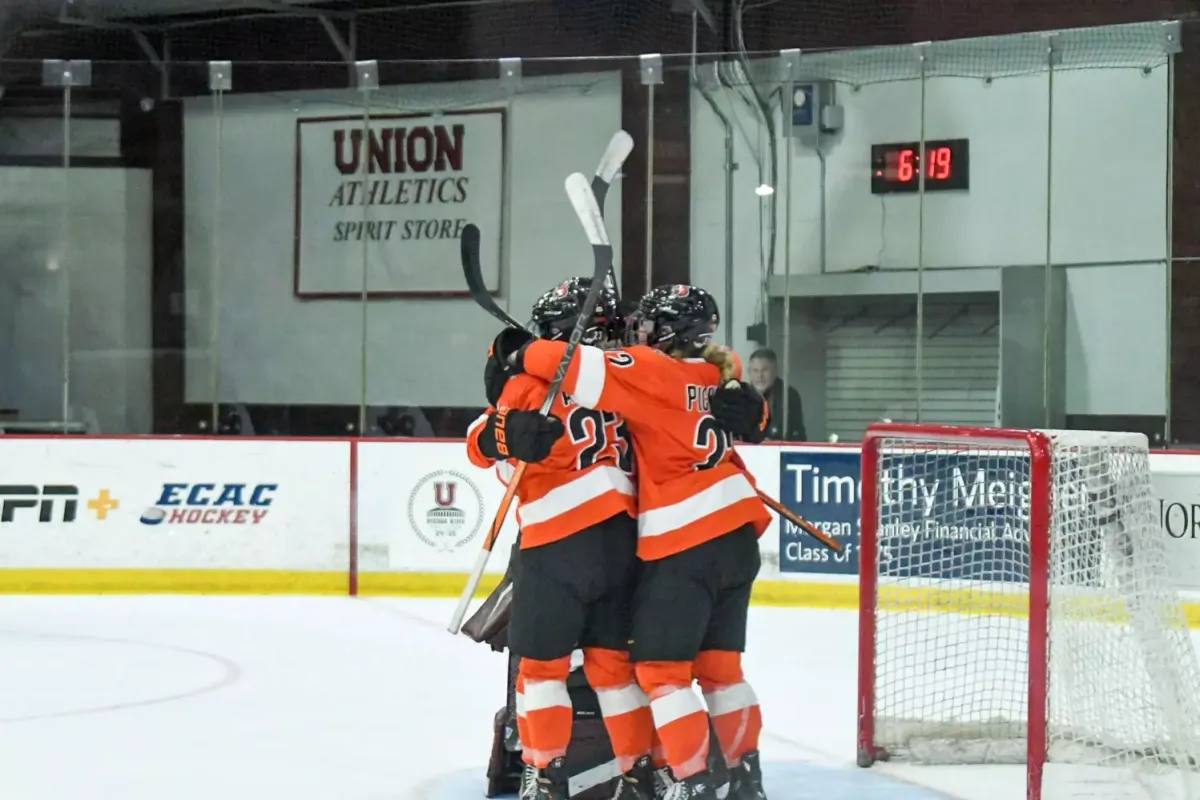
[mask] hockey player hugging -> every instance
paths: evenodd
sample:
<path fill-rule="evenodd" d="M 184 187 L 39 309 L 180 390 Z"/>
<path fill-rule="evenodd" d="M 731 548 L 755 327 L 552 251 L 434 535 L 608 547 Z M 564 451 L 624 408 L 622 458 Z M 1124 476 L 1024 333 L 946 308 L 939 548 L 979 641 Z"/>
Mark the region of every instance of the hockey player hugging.
<path fill-rule="evenodd" d="M 732 447 L 734 438 L 760 442 L 767 422 L 763 399 L 740 378 L 737 360 L 710 341 L 719 321 L 716 303 L 704 289 L 681 285 L 661 287 L 644 296 L 626 322 L 613 292 L 605 287 L 547 417 L 537 414 L 586 300 L 592 278 L 574 278 L 544 294 L 533 308 L 533 333 L 509 327 L 492 344 L 484 374 L 490 407 L 468 432 L 468 454 L 475 465 L 494 466 L 503 481 L 518 460 L 529 464 L 517 490 L 520 539 L 506 579 L 464 628 L 474 638 L 511 650 L 516 668 L 512 704 L 498 714 L 488 796 L 518 788 L 522 800 L 633 798 L 765 800 L 757 751 L 762 712 L 741 668 L 751 588 L 760 566 L 758 540 L 769 518 L 751 477 Z M 510 712 L 516 719 L 517 736 L 511 736 Z M 708 709 L 692 687 L 698 681 Z"/>

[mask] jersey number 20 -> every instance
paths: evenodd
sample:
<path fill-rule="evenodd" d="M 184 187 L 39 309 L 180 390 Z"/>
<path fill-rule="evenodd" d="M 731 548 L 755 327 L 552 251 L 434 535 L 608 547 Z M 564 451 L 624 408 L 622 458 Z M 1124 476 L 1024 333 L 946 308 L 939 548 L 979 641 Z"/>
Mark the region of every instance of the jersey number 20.
<path fill-rule="evenodd" d="M 626 425 L 615 413 L 579 407 L 569 413 L 567 420 L 567 431 L 574 444 L 581 445 L 577 459 L 577 469 L 586 469 L 604 457 L 613 458 L 622 472 L 631 473 L 633 466 L 633 454 Z"/>

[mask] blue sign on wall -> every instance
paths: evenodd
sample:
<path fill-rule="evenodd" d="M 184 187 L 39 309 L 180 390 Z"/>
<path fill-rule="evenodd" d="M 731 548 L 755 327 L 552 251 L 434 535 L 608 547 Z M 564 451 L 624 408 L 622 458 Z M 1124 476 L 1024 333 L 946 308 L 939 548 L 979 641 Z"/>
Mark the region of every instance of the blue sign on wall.
<path fill-rule="evenodd" d="M 847 450 L 843 452 L 780 451 L 780 500 L 784 505 L 838 540 L 843 547 L 842 553 L 833 553 L 791 523 L 780 519 L 780 571 L 787 572 L 838 574 L 857 574 L 859 541 L 860 457 L 857 451 Z"/>
<path fill-rule="evenodd" d="M 878 545 L 882 576 L 995 581 L 1027 581 L 1029 556 L 1029 499 L 1028 462 L 1019 456 L 941 455 L 918 453 L 889 457 L 878 487 L 881 512 Z M 836 452 L 780 451 L 781 502 L 843 544 L 843 553 L 833 554 L 786 520 L 780 527 L 780 571 L 856 575 L 859 568 L 861 491 L 860 456 L 856 451 Z M 1059 486 L 1060 503 L 1074 503 L 1080 516 L 1095 512 L 1097 501 L 1083 486 Z M 1078 576 L 1085 576 L 1098 566 L 1080 563 Z M 1080 554 L 1084 561 L 1094 561 L 1100 557 Z"/>

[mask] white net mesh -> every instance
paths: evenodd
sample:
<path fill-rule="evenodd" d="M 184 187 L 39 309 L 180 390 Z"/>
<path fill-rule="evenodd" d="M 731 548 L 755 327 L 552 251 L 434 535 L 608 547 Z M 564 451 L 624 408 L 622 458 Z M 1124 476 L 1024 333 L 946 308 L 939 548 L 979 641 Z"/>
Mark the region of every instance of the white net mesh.
<path fill-rule="evenodd" d="M 1200 671 L 1178 597 L 1167 579 L 1166 556 L 1150 483 L 1146 437 L 1136 434 L 1045 431 L 1051 454 L 1047 469 L 1038 469 L 1026 440 L 974 442 L 948 434 L 902 435 L 876 440 L 877 527 L 874 740 L 887 757 L 937 764 L 1025 763 L 1027 758 L 1030 635 L 1029 610 L 1031 552 L 1037 555 L 1039 537 L 1049 536 L 1047 761 L 1105 768 L 1099 782 L 1114 785 L 1126 780 L 1154 799 L 1200 796 L 1196 760 L 1200 755 Z M 1049 531 L 1031 526 L 1031 485 L 1048 480 Z"/>

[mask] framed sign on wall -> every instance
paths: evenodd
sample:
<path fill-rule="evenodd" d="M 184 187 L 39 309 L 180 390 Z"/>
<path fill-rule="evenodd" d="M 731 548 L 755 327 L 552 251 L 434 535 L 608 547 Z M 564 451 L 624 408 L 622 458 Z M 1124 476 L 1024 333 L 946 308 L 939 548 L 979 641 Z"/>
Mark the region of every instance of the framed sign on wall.
<path fill-rule="evenodd" d="M 364 291 L 371 297 L 456 296 L 467 294 L 458 265 L 461 231 L 468 223 L 475 223 L 482 231 L 481 254 L 484 282 L 492 292 L 499 291 L 500 249 L 504 202 L 505 111 L 499 108 L 424 115 L 386 115 L 300 118 L 296 122 L 294 294 L 301 299 L 360 297 Z"/>

